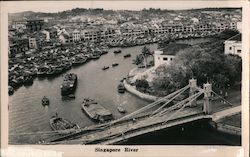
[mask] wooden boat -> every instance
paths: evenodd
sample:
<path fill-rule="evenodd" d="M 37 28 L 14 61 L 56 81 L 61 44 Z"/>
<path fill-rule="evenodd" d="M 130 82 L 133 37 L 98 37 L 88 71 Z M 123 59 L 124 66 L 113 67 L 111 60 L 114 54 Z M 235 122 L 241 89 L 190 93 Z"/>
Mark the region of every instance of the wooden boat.
<path fill-rule="evenodd" d="M 105 66 L 101 69 L 104 70 L 109 69 L 109 66 Z"/>
<path fill-rule="evenodd" d="M 117 54 L 123 52 L 120 50 L 116 50 L 112 53 Z"/>
<path fill-rule="evenodd" d="M 118 63 L 114 63 L 113 62 L 112 67 L 118 66 L 119 64 Z"/>
<path fill-rule="evenodd" d="M 49 123 L 50 123 L 50 125 L 52 129 L 53 130 L 55 131 L 60 130 L 75 129 L 79 129 L 80 127 L 78 125 L 71 122 L 67 120 L 57 116 L 57 115 L 53 116 L 52 116 Z"/>
<path fill-rule="evenodd" d="M 42 105 L 49 105 L 49 103 L 50 103 L 48 98 L 45 96 L 44 96 L 42 100 Z"/>
<path fill-rule="evenodd" d="M 126 111 L 120 104 L 117 108 L 117 110 L 121 113 L 126 113 Z"/>
<path fill-rule="evenodd" d="M 121 82 L 118 86 L 117 88 L 119 93 L 124 93 L 126 89 L 123 83 Z"/>
<path fill-rule="evenodd" d="M 62 82 L 61 89 L 61 95 L 64 95 L 62 96 L 72 94 L 76 88 L 77 82 L 77 74 L 71 73 L 67 74 L 64 77 L 63 84 Z"/>
<path fill-rule="evenodd" d="M 8 86 L 8 94 L 10 95 L 14 94 L 14 88 L 12 86 Z"/>
<path fill-rule="evenodd" d="M 125 58 L 131 57 L 131 54 L 128 54 L 124 55 L 124 59 Z"/>
<path fill-rule="evenodd" d="M 113 119 L 112 114 L 111 112 L 99 104 L 95 101 L 91 99 L 87 98 L 85 98 L 82 103 L 82 108 L 85 112 L 91 119 L 96 120 L 102 122 L 108 121 L 112 119 Z"/>

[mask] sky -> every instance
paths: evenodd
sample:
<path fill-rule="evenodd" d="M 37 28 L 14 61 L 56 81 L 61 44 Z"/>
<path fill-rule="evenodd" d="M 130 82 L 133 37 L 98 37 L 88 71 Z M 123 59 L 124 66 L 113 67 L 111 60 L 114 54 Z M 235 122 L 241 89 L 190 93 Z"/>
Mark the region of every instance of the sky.
<path fill-rule="evenodd" d="M 166 1 L 24 1 L 20 1 L 12 2 L 14 1 L 4 2 L 2 6 L 2 7 L 7 8 L 9 13 L 13 13 L 25 11 L 46 12 L 55 12 L 67 10 L 75 8 L 99 8 L 119 10 L 141 10 L 144 8 L 157 8 L 173 10 L 184 9 L 200 8 L 217 7 L 240 7 L 241 3 L 240 2 L 218 1 L 168 1 L 164 0 Z"/>

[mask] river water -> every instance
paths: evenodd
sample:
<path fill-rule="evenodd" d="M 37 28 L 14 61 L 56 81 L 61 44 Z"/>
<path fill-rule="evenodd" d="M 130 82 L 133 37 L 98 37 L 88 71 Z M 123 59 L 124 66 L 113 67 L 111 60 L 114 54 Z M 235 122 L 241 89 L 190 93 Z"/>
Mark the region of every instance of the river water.
<path fill-rule="evenodd" d="M 52 78 L 36 78 L 32 86 L 21 86 L 13 95 L 9 97 L 9 133 L 14 134 L 27 133 L 41 131 L 50 131 L 49 119 L 57 112 L 59 116 L 78 124 L 81 127 L 92 125 L 95 123 L 82 111 L 81 106 L 82 99 L 88 97 L 94 99 L 103 106 L 111 111 L 115 119 L 122 117 L 125 114 L 122 114 L 117 111 L 117 105 L 122 104 L 127 111 L 126 115 L 150 103 L 137 97 L 127 92 L 120 94 L 117 91 L 117 86 L 121 79 L 127 75 L 129 71 L 136 66 L 132 63 L 132 59 L 141 52 L 142 46 L 134 46 L 136 47 L 122 48 L 122 54 L 115 54 L 112 52 L 118 48 L 111 48 L 108 54 L 103 55 L 97 60 L 93 60 L 78 67 L 74 67 L 66 73 L 72 72 L 78 74 L 78 85 L 75 94 L 76 98 L 66 100 L 61 98 L 60 87 L 63 79 L 63 75 Z M 41 104 L 41 100 L 44 95 L 50 99 L 50 105 L 45 107 Z M 205 39 L 195 39 L 193 40 L 184 40 L 183 42 L 191 44 L 194 43 L 206 41 Z M 152 44 L 147 46 L 152 50 L 157 49 L 157 44 Z M 132 57 L 124 59 L 123 55 L 127 54 L 130 53 Z M 119 66 L 115 67 L 110 67 L 113 62 L 119 63 Z M 102 69 L 103 66 L 108 66 L 109 64 L 110 68 L 104 71 Z M 13 138 L 11 141 L 15 141 Z M 192 140 L 188 142 L 192 143 Z"/>

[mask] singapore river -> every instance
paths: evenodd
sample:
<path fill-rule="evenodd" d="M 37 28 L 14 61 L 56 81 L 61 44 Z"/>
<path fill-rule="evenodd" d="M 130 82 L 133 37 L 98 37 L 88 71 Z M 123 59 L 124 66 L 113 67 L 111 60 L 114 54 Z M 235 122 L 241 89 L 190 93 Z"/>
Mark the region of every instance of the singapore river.
<path fill-rule="evenodd" d="M 97 60 L 93 60 L 77 67 L 74 67 L 66 72 L 68 73 L 72 72 L 78 74 L 78 82 L 75 94 L 76 98 L 66 100 L 61 98 L 60 88 L 63 78 L 63 74 L 52 78 L 36 78 L 32 86 L 21 86 L 13 95 L 9 97 L 9 133 L 14 134 L 27 133 L 41 131 L 50 131 L 49 119 L 57 112 L 59 116 L 78 124 L 81 127 L 83 127 L 95 124 L 81 109 L 81 103 L 84 98 L 88 97 L 93 99 L 111 111 L 115 119 L 119 118 L 140 108 L 150 103 L 137 97 L 127 92 L 120 94 L 117 91 L 117 86 L 122 78 L 128 75 L 128 72 L 132 69 L 136 67 L 136 65 L 132 64 L 132 60 L 140 53 L 143 46 L 134 46 L 136 47 L 121 48 L 122 52 L 121 54 L 115 54 L 112 52 L 118 48 L 113 48 L 109 49 L 109 53 L 102 56 Z M 41 100 L 44 95 L 50 99 L 50 105 L 45 107 L 41 104 Z M 117 107 L 120 103 L 127 110 L 127 114 L 122 114 L 117 111 Z M 205 41 L 204 39 L 197 39 L 193 40 L 185 40 L 185 43 L 195 43 Z M 220 142 L 218 143 L 226 144 L 239 145 L 239 139 L 231 141 L 229 143 Z M 148 45 L 151 51 L 157 49 L 157 44 Z M 124 59 L 123 55 L 130 53 L 132 57 Z M 120 64 L 114 68 L 110 65 L 115 62 Z M 103 66 L 110 66 L 110 68 L 104 71 L 102 69 Z M 186 139 L 188 143 L 192 144 L 192 139 Z M 216 138 L 208 137 L 211 139 L 218 142 Z M 204 133 L 204 129 L 201 130 L 195 129 Z M 214 132 L 212 136 L 217 136 Z M 230 138 L 228 134 L 225 138 Z M 15 141 L 15 139 L 10 139 L 10 141 Z M 156 141 L 156 143 L 161 143 L 160 141 Z M 145 141 L 145 143 L 151 143 L 146 141 Z M 142 139 L 138 139 L 139 142 Z M 165 143 L 170 145 L 171 143 Z"/>
<path fill-rule="evenodd" d="M 93 60 L 77 67 L 74 67 L 66 73 L 76 73 L 78 76 L 78 82 L 75 94 L 76 98 L 66 100 L 61 98 L 60 87 L 63 79 L 63 75 L 53 78 L 36 78 L 32 86 L 25 87 L 25 86 L 20 87 L 13 95 L 9 97 L 9 122 L 10 133 L 20 133 L 27 132 L 46 131 L 51 130 L 49 123 L 49 119 L 57 112 L 59 116 L 76 123 L 81 127 L 82 127 L 94 124 L 81 109 L 81 103 L 84 98 L 88 97 L 93 99 L 111 111 L 115 119 L 125 115 L 117 112 L 117 105 L 122 104 L 126 109 L 128 114 L 148 104 L 149 103 L 127 92 L 120 94 L 117 91 L 117 86 L 122 78 L 128 75 L 128 72 L 137 66 L 131 63 L 136 55 L 140 53 L 143 46 L 135 46 L 137 47 L 123 48 L 121 54 L 114 54 L 113 52 L 117 48 L 110 49 L 108 54 L 102 56 L 97 60 Z M 50 105 L 45 107 L 41 104 L 41 100 L 44 95 L 50 99 Z M 153 45 L 148 45 L 151 50 L 155 50 L 157 48 L 157 44 L 151 44 Z M 124 58 L 123 56 L 128 53 L 132 54 L 130 58 Z M 113 62 L 119 63 L 119 65 L 115 67 L 110 67 Z M 103 66 L 108 66 L 109 64 L 110 68 L 104 71 L 102 69 Z"/>

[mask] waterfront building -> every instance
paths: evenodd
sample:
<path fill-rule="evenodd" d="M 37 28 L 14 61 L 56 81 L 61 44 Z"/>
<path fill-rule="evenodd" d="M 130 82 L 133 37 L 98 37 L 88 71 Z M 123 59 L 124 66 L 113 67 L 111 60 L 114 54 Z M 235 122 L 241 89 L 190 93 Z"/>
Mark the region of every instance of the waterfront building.
<path fill-rule="evenodd" d="M 156 68 L 163 64 L 167 64 L 168 65 L 172 63 L 175 57 L 175 55 L 169 54 L 167 54 L 162 51 L 157 50 L 155 51 L 154 52 L 154 64 L 155 68 Z"/>
<path fill-rule="evenodd" d="M 72 33 L 73 42 L 77 42 L 81 40 L 80 35 L 80 31 L 76 30 L 75 29 Z"/>
<path fill-rule="evenodd" d="M 227 54 L 232 54 L 237 55 L 241 57 L 242 45 L 241 38 L 241 34 L 238 34 L 228 39 L 224 42 L 224 53 Z"/>

